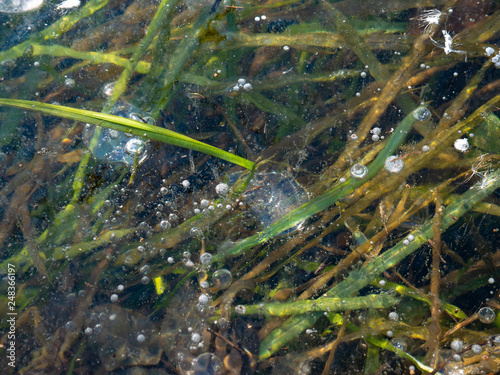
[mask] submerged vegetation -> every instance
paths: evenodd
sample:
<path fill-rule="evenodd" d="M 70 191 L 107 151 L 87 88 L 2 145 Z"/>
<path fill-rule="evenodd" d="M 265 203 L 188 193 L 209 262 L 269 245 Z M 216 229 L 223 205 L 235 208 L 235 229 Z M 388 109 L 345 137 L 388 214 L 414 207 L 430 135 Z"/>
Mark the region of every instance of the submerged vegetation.
<path fill-rule="evenodd" d="M 0 13 L 0 149 L 1 369 L 20 374 L 150 373 L 161 374 L 487 374 L 500 372 L 500 298 L 498 287 L 500 260 L 500 2 L 484 0 L 414 1 L 210 0 L 92 0 L 63 5 L 49 2 L 28 13 Z"/>

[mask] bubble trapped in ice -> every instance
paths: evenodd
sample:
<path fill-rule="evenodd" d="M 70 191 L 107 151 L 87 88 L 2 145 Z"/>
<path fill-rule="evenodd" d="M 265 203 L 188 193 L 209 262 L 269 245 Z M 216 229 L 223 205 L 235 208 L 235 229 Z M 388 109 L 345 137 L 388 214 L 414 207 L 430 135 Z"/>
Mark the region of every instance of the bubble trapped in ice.
<path fill-rule="evenodd" d="M 274 223 L 296 208 L 307 202 L 309 198 L 307 193 L 303 187 L 293 178 L 289 172 L 285 171 L 281 173 L 274 172 L 260 173 L 256 173 L 251 181 L 242 197 L 246 204 L 260 221 L 265 228 Z M 234 183 L 240 174 L 236 173 L 230 176 L 230 182 Z M 283 232 L 283 234 L 290 233 L 299 227 L 302 223 L 298 223 L 295 227 Z"/>
<path fill-rule="evenodd" d="M 147 148 L 148 142 L 140 137 L 112 129 L 105 128 L 87 124 L 84 131 L 84 140 L 89 148 L 90 142 L 94 135 L 98 137 L 97 143 L 91 151 L 97 159 L 107 163 L 118 163 L 133 166 L 136 157 L 139 165 L 148 157 Z M 120 100 L 112 109 L 111 114 L 143 122 L 143 119 L 150 119 L 149 114 L 143 111 L 139 108 Z"/>

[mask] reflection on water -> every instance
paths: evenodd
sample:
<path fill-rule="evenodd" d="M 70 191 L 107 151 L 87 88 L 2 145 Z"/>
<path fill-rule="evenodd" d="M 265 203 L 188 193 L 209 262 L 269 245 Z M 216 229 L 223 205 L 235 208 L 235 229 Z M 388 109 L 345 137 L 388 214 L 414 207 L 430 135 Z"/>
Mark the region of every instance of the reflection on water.
<path fill-rule="evenodd" d="M 2 374 L 25 374 L 359 374 L 398 373 L 489 374 L 500 372 L 500 297 L 499 292 L 500 244 L 500 110 L 500 3 L 490 0 L 417 2 L 371 1 L 195 1 L 117 0 L 0 2 L 0 310 Z M 133 119 L 145 134 L 120 131 L 124 119 Z M 105 114 L 117 115 L 113 126 L 98 119 Z"/>

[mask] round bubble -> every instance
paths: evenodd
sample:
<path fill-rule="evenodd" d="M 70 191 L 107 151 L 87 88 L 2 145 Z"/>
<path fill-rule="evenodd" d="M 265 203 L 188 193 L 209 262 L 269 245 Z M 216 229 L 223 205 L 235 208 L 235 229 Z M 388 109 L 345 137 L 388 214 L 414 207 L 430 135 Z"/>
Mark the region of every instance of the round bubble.
<path fill-rule="evenodd" d="M 453 340 L 450 346 L 452 350 L 456 351 L 454 352 L 459 352 L 463 350 L 463 342 L 461 340 L 457 339 L 456 339 L 454 340 Z"/>
<path fill-rule="evenodd" d="M 73 88 L 75 85 L 75 80 L 71 78 L 66 78 L 64 82 L 64 85 L 69 88 Z"/>
<path fill-rule="evenodd" d="M 160 223 L 160 229 L 163 230 L 167 230 L 171 228 L 171 226 L 170 222 L 166 220 L 162 220 Z"/>
<path fill-rule="evenodd" d="M 388 316 L 389 320 L 394 321 L 392 322 L 397 322 L 399 320 L 399 316 L 397 312 L 390 312 Z"/>
<path fill-rule="evenodd" d="M 109 97 L 113 95 L 115 86 L 115 82 L 111 82 L 106 84 L 105 84 L 103 88 L 103 94 L 107 97 Z"/>
<path fill-rule="evenodd" d="M 424 152 L 428 152 L 430 151 L 430 147 L 428 145 L 424 145 L 422 148 L 423 153 Z"/>
<path fill-rule="evenodd" d="M 209 296 L 206 294 L 201 294 L 198 299 L 198 300 L 201 305 L 205 305 L 208 304 L 209 300 Z"/>
<path fill-rule="evenodd" d="M 128 154 L 133 155 L 139 155 L 143 153 L 145 149 L 144 142 L 141 140 L 137 138 L 133 138 L 128 141 L 125 146 L 125 150 Z"/>
<path fill-rule="evenodd" d="M 200 282 L 200 287 L 203 289 L 207 289 L 209 287 L 209 283 L 205 280 Z"/>
<path fill-rule="evenodd" d="M 112 294 L 110 297 L 110 301 L 113 302 L 117 302 L 118 300 L 118 295 L 116 294 Z"/>
<path fill-rule="evenodd" d="M 202 263 L 204 265 L 210 265 L 212 261 L 213 255 L 209 253 L 205 253 L 200 256 L 200 263 Z"/>
<path fill-rule="evenodd" d="M 215 271 L 212 276 L 212 280 L 216 287 L 220 289 L 225 289 L 229 287 L 232 281 L 232 275 L 230 271 L 226 269 L 222 269 Z"/>
<path fill-rule="evenodd" d="M 494 310 L 489 307 L 484 307 L 480 309 L 478 313 L 479 319 L 482 323 L 489 324 L 493 323 L 495 319 L 495 314 Z"/>
<path fill-rule="evenodd" d="M 203 233 L 201 229 L 196 227 L 192 227 L 190 231 L 190 234 L 192 237 L 199 238 L 203 237 Z"/>
<path fill-rule="evenodd" d="M 228 184 L 224 183 L 219 183 L 216 187 L 215 189 L 217 194 L 220 195 L 224 195 L 228 193 L 229 189 L 229 188 Z"/>
<path fill-rule="evenodd" d="M 241 305 L 237 305 L 236 307 L 235 305 L 235 311 L 236 313 L 241 315 L 245 314 L 246 310 L 245 306 Z"/>
<path fill-rule="evenodd" d="M 415 118 L 419 121 L 424 121 L 428 120 L 431 116 L 431 112 L 426 108 L 424 107 L 420 107 L 416 109 L 413 114 Z"/>
<path fill-rule="evenodd" d="M 404 168 L 404 164 L 403 160 L 396 156 L 390 156 L 388 157 L 387 157 L 384 163 L 384 168 L 390 173 L 396 174 L 401 172 Z"/>
<path fill-rule="evenodd" d="M 473 345 L 472 345 L 471 349 L 473 353 L 477 355 L 482 353 L 482 349 L 481 345 L 475 344 Z"/>
<path fill-rule="evenodd" d="M 458 138 L 454 143 L 454 147 L 459 151 L 464 152 L 468 150 L 469 148 L 469 144 L 467 139 L 465 138 Z"/>
<path fill-rule="evenodd" d="M 368 173 L 368 168 L 365 166 L 361 164 L 356 164 L 352 166 L 350 170 L 351 176 L 355 179 L 363 179 Z"/>
<path fill-rule="evenodd" d="M 201 340 L 201 335 L 197 333 L 193 333 L 191 337 L 192 342 L 197 343 L 199 343 Z"/>
<path fill-rule="evenodd" d="M 141 334 L 140 333 L 137 337 L 137 341 L 140 343 L 144 342 L 145 340 L 145 335 Z"/>

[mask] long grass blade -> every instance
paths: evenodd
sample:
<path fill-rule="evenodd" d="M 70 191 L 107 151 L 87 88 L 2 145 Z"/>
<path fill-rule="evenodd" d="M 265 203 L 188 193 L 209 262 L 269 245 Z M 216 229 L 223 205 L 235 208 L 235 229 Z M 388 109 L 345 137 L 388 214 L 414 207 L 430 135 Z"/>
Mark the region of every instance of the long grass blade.
<path fill-rule="evenodd" d="M 208 154 L 241 166 L 250 170 L 254 169 L 254 162 L 220 149 L 167 129 L 126 118 L 109 114 L 56 105 L 23 100 L 0 98 L 0 105 L 41 112 L 45 114 L 61 117 L 73 120 L 105 127 L 116 130 L 140 136 Z"/>

